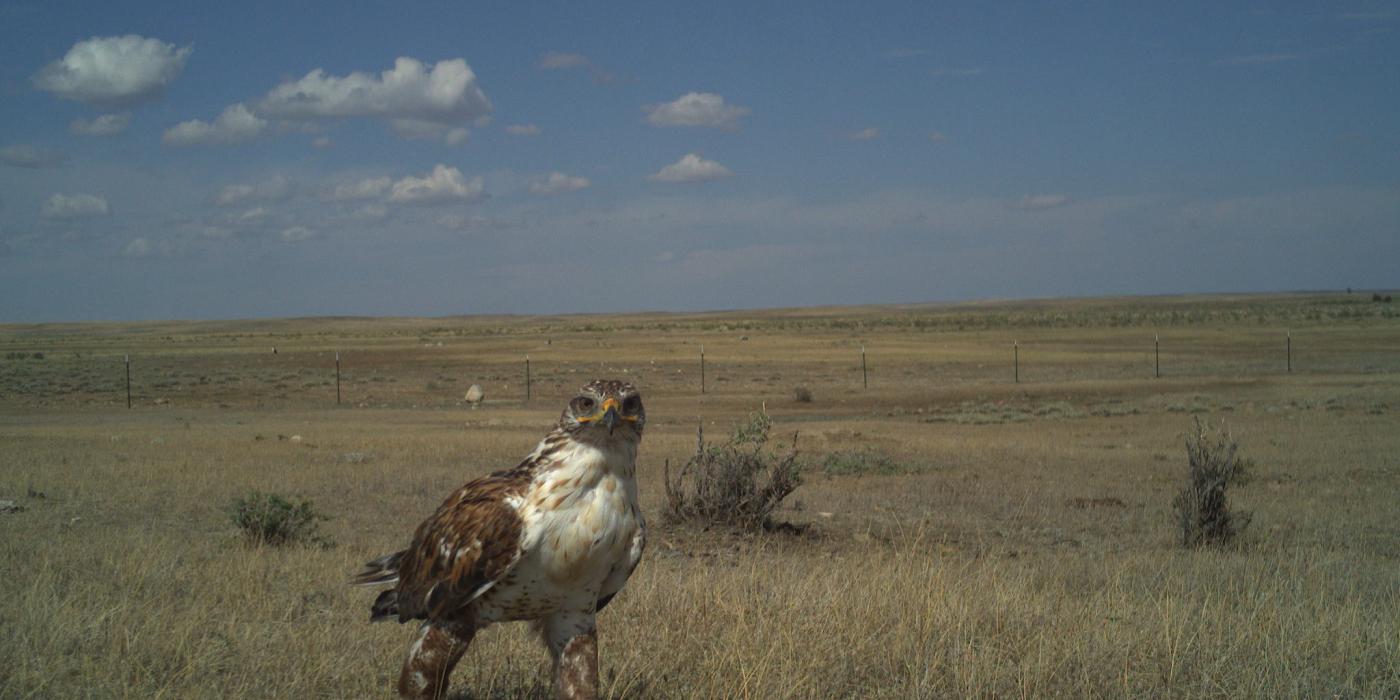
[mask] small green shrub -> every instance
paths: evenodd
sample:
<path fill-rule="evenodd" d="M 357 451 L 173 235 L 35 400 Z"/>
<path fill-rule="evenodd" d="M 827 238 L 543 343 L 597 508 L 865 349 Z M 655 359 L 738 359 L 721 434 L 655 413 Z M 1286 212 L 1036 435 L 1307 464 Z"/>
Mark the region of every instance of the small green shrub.
<path fill-rule="evenodd" d="M 329 518 L 316 511 L 311 501 L 304 499 L 296 503 L 290 501 L 278 494 L 253 491 L 248 494 L 234 499 L 228 510 L 231 521 L 252 544 L 278 546 L 295 543 L 306 543 L 329 547 L 331 542 L 317 533 L 318 522 Z"/>
<path fill-rule="evenodd" d="M 737 427 L 728 441 L 718 446 L 706 446 L 702 427 L 698 429 L 696 452 L 672 479 L 668 461 L 665 466 L 664 483 L 667 501 L 665 515 L 670 521 L 735 526 L 746 529 L 767 529 L 775 527 L 770 515 L 801 483 L 800 465 L 797 460 L 795 434 L 792 448 L 784 455 L 775 455 L 765 450 L 773 420 L 765 413 L 759 412 Z"/>
<path fill-rule="evenodd" d="M 1238 442 L 1223 427 L 1218 431 L 1211 431 L 1197 417 L 1185 440 L 1188 457 L 1188 483 L 1174 498 L 1173 503 L 1185 548 L 1227 544 L 1249 524 L 1250 514 L 1232 512 L 1228 503 L 1227 487 L 1247 482 L 1249 463 L 1238 456 Z"/>
<path fill-rule="evenodd" d="M 912 465 L 901 462 L 880 451 L 868 449 L 860 449 L 834 452 L 823 457 L 820 462 L 820 467 L 827 476 L 846 475 L 883 475 L 911 473 L 917 469 Z"/>

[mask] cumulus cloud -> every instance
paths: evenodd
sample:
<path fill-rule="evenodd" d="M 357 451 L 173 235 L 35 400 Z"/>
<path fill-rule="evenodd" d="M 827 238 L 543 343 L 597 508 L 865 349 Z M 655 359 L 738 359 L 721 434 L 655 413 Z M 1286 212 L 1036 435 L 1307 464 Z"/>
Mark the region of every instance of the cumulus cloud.
<path fill-rule="evenodd" d="M 52 150 L 38 148 L 30 145 L 19 144 L 0 148 L 0 165 L 33 169 L 38 169 L 56 167 L 62 165 L 67 159 L 66 155 Z"/>
<path fill-rule="evenodd" d="M 55 193 L 43 204 L 41 212 L 42 218 L 52 220 L 72 220 L 104 216 L 109 213 L 109 205 L 104 197 L 95 195 L 82 193 L 70 195 Z"/>
<path fill-rule="evenodd" d="M 534 136 L 538 135 L 542 132 L 539 127 L 532 123 L 530 124 L 519 124 L 506 126 L 504 130 L 506 134 L 516 136 Z"/>
<path fill-rule="evenodd" d="M 553 195 L 577 191 L 588 187 L 591 183 L 586 177 L 570 176 L 560 172 L 551 172 L 545 180 L 533 182 L 529 185 L 530 193 L 540 195 Z"/>
<path fill-rule="evenodd" d="M 213 123 L 196 120 L 185 121 L 165 131 L 162 140 L 167 146 L 184 147 L 204 145 L 232 145 L 251 141 L 266 131 L 269 122 L 255 115 L 244 103 L 237 103 L 226 108 Z"/>
<path fill-rule="evenodd" d="M 456 168 L 439 164 L 429 173 L 422 177 L 404 177 L 393 184 L 389 198 L 391 202 L 406 204 L 435 204 L 459 201 L 471 201 L 481 198 L 484 193 L 483 179 L 479 176 L 466 181 L 461 172 Z"/>
<path fill-rule="evenodd" d="M 131 120 L 131 115 L 128 111 L 119 113 L 104 114 L 90 120 L 80 118 L 70 122 L 70 132 L 76 135 L 93 136 L 110 136 L 120 134 L 128 128 Z"/>
<path fill-rule="evenodd" d="M 174 44 L 135 35 L 115 37 L 96 37 L 76 43 L 61 60 L 48 64 L 32 78 L 34 86 L 58 97 L 103 107 L 127 107 L 160 97 L 166 88 L 182 71 L 192 47 L 177 48 Z"/>
<path fill-rule="evenodd" d="M 223 207 L 256 202 L 278 201 L 290 197 L 294 189 L 293 183 L 284 176 L 277 175 L 256 183 L 246 183 L 225 185 L 214 197 L 213 204 Z"/>
<path fill-rule="evenodd" d="M 350 201 L 382 198 L 393 187 L 393 181 L 388 177 L 378 177 L 376 178 L 366 178 L 355 182 L 343 183 L 334 186 L 327 195 L 327 198 L 336 201 Z"/>
<path fill-rule="evenodd" d="M 669 183 L 688 183 L 703 182 L 731 177 L 733 173 L 726 167 L 714 161 L 704 159 L 694 152 L 686 155 L 675 163 L 664 167 L 656 173 L 647 177 L 650 181 Z"/>
<path fill-rule="evenodd" d="M 665 127 L 678 126 L 705 127 L 734 130 L 739 127 L 738 120 L 752 112 L 749 108 L 727 104 L 719 94 L 690 92 L 671 102 L 653 105 L 646 105 L 642 108 L 647 114 L 647 122 L 655 126 Z"/>
<path fill-rule="evenodd" d="M 310 239 L 319 235 L 318 232 L 305 226 L 294 226 L 283 229 L 278 235 L 284 242 L 296 242 Z"/>
<path fill-rule="evenodd" d="M 870 127 L 852 133 L 849 137 L 853 140 L 860 141 L 867 141 L 875 139 L 879 137 L 881 132 L 879 128 L 875 127 Z"/>
<path fill-rule="evenodd" d="M 331 76 L 317 68 L 300 79 L 278 85 L 256 104 L 256 110 L 261 116 L 292 120 L 309 120 L 360 117 L 387 119 L 399 135 L 418 138 L 436 136 L 460 140 L 464 138 L 460 125 L 483 122 L 494 108 L 477 83 L 476 75 L 463 59 L 442 60 L 430 67 L 415 58 L 399 57 L 392 68 L 377 75 L 356 71 L 343 77 Z"/>
<path fill-rule="evenodd" d="M 1070 198 L 1066 195 L 1062 194 L 1041 194 L 1039 195 L 1027 195 L 1018 200 L 1015 206 L 1019 209 L 1028 210 L 1041 210 L 1055 208 L 1066 205 L 1070 202 Z"/>

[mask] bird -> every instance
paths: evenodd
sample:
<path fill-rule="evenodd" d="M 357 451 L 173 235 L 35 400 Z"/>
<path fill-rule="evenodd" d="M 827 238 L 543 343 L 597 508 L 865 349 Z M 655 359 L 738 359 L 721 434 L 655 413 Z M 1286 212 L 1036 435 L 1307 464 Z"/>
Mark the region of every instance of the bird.
<path fill-rule="evenodd" d="M 467 481 L 418 526 L 407 548 L 369 561 L 350 581 L 355 586 L 393 586 L 379 594 L 371 606 L 370 621 L 421 621 L 398 678 L 397 693 L 406 698 L 441 698 L 447 690 L 450 674 L 478 631 L 498 622 L 529 621 L 540 635 L 552 659 L 556 696 L 562 700 L 593 700 L 599 694 L 596 615 L 619 593 L 640 562 L 646 543 L 646 525 L 637 499 L 636 458 L 646 420 L 640 392 L 629 382 L 598 379 L 582 387 L 567 404 L 557 424 L 516 467 Z"/>

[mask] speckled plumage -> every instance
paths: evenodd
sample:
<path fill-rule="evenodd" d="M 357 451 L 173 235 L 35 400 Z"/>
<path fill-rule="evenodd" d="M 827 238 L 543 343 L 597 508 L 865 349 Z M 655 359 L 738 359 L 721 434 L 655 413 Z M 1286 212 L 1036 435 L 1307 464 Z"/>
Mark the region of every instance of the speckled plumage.
<path fill-rule="evenodd" d="M 371 619 L 424 620 L 400 675 L 399 692 L 406 697 L 439 697 L 447 688 L 448 676 L 477 630 L 496 622 L 531 621 L 537 626 L 555 661 L 557 690 L 561 698 L 593 698 L 597 693 L 595 615 L 619 592 L 640 560 L 645 544 L 645 525 L 637 500 L 635 460 L 646 416 L 638 393 L 630 383 L 601 379 L 584 387 L 565 409 L 558 424 L 517 467 L 470 481 L 456 491 L 417 529 L 408 548 L 371 561 L 351 582 L 360 585 L 393 585 L 372 604 Z"/>

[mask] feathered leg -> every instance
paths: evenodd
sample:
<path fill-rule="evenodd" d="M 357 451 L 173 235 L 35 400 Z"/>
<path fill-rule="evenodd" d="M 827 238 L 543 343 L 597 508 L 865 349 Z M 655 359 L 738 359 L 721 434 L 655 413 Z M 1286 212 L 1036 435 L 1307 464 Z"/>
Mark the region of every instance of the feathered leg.
<path fill-rule="evenodd" d="M 553 657 L 556 680 L 556 694 L 559 700 L 596 700 L 599 696 L 598 652 L 595 617 L 591 614 L 558 613 L 540 622 L 539 629 Z"/>
<path fill-rule="evenodd" d="M 448 686 L 450 674 L 467 649 L 475 633 L 474 627 L 468 625 L 448 627 L 426 621 L 421 626 L 404 663 L 398 683 L 398 692 L 402 697 L 411 698 L 437 699 L 443 697 Z"/>

